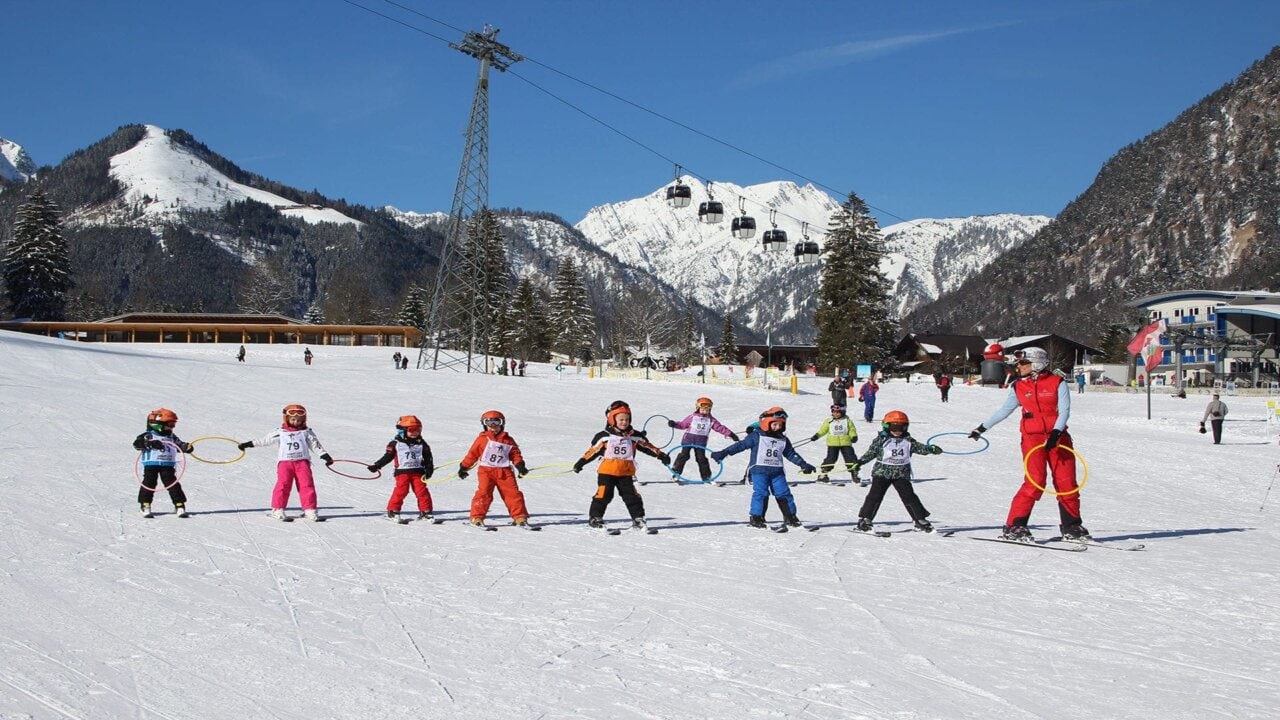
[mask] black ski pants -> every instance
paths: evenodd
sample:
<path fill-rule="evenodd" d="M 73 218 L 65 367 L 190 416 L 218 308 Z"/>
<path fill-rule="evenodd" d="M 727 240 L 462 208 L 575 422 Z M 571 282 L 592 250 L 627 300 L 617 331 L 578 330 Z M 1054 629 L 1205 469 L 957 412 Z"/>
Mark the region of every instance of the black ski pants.
<path fill-rule="evenodd" d="M 635 486 L 634 477 L 599 474 L 597 491 L 590 504 L 589 517 L 596 518 L 603 518 L 604 514 L 616 491 L 620 495 L 628 510 L 631 518 L 640 518 L 645 517 L 645 510 L 642 498 Z"/>
<path fill-rule="evenodd" d="M 711 477 L 711 472 L 709 463 L 706 454 L 705 448 L 696 448 L 689 446 L 684 446 L 679 451 L 671 465 L 671 470 L 678 474 L 683 474 L 683 469 L 689 458 L 691 451 L 699 470 L 701 480 L 706 481 Z"/>
<path fill-rule="evenodd" d="M 860 518 L 874 520 L 887 490 L 891 486 L 897 491 L 909 515 L 913 521 L 920 521 L 926 519 L 930 514 L 919 499 L 914 490 L 909 476 L 898 479 L 891 479 L 873 476 L 872 483 L 864 502 L 858 514 Z"/>
<path fill-rule="evenodd" d="M 857 455 L 852 446 L 828 446 L 826 456 L 820 467 L 820 474 L 825 475 L 831 472 L 838 458 L 843 458 L 846 468 L 855 480 L 857 476 L 857 471 L 855 465 Z"/>
<path fill-rule="evenodd" d="M 138 498 L 138 503 L 151 503 L 157 488 L 157 480 L 167 487 L 169 495 L 174 505 L 185 504 L 186 497 L 182 487 L 176 480 L 176 473 L 173 467 L 151 465 L 144 467 L 143 472 L 142 485 L 139 489 Z"/>

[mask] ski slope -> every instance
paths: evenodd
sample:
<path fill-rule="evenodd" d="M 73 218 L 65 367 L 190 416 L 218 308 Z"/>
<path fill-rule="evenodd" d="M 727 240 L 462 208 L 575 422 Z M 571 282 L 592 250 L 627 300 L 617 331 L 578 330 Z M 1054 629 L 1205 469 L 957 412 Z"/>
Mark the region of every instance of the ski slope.
<path fill-rule="evenodd" d="M 252 449 L 234 465 L 188 464 L 183 479 L 193 517 L 179 520 L 161 491 L 151 521 L 137 517 L 132 441 L 155 406 L 177 411 L 179 437 L 258 438 L 278 423 L 283 404 L 304 403 L 319 437 L 334 458 L 372 461 L 380 455 L 400 414 L 417 413 L 438 461 L 456 461 L 477 433 L 482 410 L 501 409 L 531 468 L 570 462 L 585 450 L 610 400 L 627 399 L 640 422 L 654 413 L 683 418 L 699 394 L 713 397 L 716 417 L 740 432 L 765 406 L 786 406 L 794 441 L 809 437 L 827 413 L 826 379 L 804 379 L 800 396 L 756 389 L 598 379 L 531 364 L 526 379 L 391 369 L 392 348 L 313 347 L 315 363 L 304 367 L 301 347 L 249 345 L 246 364 L 234 361 L 237 345 L 101 345 L 0 333 L 0 608 L 0 718 L 867 718 L 903 720 L 934 718 L 1274 718 L 1280 705 L 1280 489 L 1259 509 L 1280 457 L 1261 398 L 1232 397 L 1223 446 L 1194 431 L 1208 397 L 1154 398 L 1154 420 L 1145 420 L 1145 397 L 1122 393 L 1073 395 L 1072 433 L 1091 473 L 1083 495 L 1084 521 L 1097 538 L 1142 542 L 1143 552 L 1052 552 L 969 540 L 997 533 L 1021 474 L 1015 419 L 995 427 L 983 454 L 917 458 L 917 489 L 937 525 L 959 528 L 952 538 L 903 533 L 884 540 L 849 533 L 865 488 L 796 485 L 799 516 L 822 530 L 779 534 L 745 527 L 749 488 L 652 484 L 641 488 L 656 537 L 626 531 L 612 538 L 584 525 L 595 475 L 569 473 L 520 481 L 539 534 L 509 528 L 500 498 L 489 515 L 499 532 L 478 532 L 464 524 L 475 484 L 442 467 L 431 489 L 442 525 L 383 521 L 391 480 L 349 480 L 316 466 L 322 524 L 273 521 L 266 516 L 274 480 L 275 448 Z M 959 386 L 943 406 L 934 387 L 894 380 L 882 386 L 878 408 L 906 410 L 916 438 L 972 428 L 1001 403 L 1003 390 Z M 877 529 L 905 529 L 907 516 L 892 492 L 877 517 Z M 1056 535 L 1057 508 L 1046 498 L 1031 519 L 1038 538 Z M 229 443 L 205 440 L 196 451 L 214 460 L 238 454 Z M 639 478 L 664 481 L 662 466 L 642 456 Z M 726 477 L 739 477 L 747 460 L 743 454 L 727 460 Z M 626 509 L 615 499 L 606 520 L 621 527 Z M 809 463 L 822 460 L 821 447 L 798 448 Z M 659 444 L 668 433 L 660 418 L 649 425 Z M 858 417 L 861 450 L 874 434 Z M 968 451 L 972 442 L 952 436 L 946 447 Z"/>

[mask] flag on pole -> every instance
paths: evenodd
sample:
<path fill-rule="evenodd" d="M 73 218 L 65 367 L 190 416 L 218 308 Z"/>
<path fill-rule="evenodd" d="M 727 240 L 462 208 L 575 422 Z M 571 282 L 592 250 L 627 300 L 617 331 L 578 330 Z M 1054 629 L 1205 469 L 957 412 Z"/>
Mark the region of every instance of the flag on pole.
<path fill-rule="evenodd" d="M 1127 347 L 1130 353 L 1142 356 L 1144 365 L 1148 371 L 1160 364 L 1163 349 L 1160 343 L 1160 339 L 1168 327 L 1165 318 L 1154 322 L 1140 330 Z"/>
<path fill-rule="evenodd" d="M 766 339 L 766 345 L 771 348 L 771 338 L 770 340 L 771 335 L 770 332 L 767 332 Z"/>

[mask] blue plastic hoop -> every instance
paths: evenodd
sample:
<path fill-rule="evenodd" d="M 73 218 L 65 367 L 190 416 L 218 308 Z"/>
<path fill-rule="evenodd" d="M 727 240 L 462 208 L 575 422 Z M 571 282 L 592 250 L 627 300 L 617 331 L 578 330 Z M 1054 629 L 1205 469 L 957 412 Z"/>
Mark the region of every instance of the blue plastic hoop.
<path fill-rule="evenodd" d="M 662 418 L 668 421 L 672 419 L 668 417 L 660 414 L 655 414 L 651 416 L 642 424 L 641 431 L 647 435 L 647 426 L 649 422 L 656 418 Z M 662 445 L 657 447 L 661 450 L 665 450 L 675 440 L 676 428 L 670 428 L 671 432 L 670 438 Z"/>
<path fill-rule="evenodd" d="M 711 477 L 706 480 L 699 479 L 695 480 L 687 478 L 679 473 L 671 471 L 672 475 L 689 484 L 708 484 L 714 482 L 723 472 L 724 468 L 724 464 L 723 460 L 716 460 L 712 458 L 719 466 L 717 472 Z M 696 449 L 703 449 L 709 457 L 711 452 L 706 446 L 689 444 L 681 444 L 671 449 L 674 451 L 686 447 Z"/>
<path fill-rule="evenodd" d="M 973 451 L 960 452 L 943 450 L 943 454 L 958 455 L 967 455 L 976 454 L 984 451 L 989 448 L 990 442 L 986 437 L 979 435 L 978 439 L 986 444 Z M 932 445 L 934 439 L 943 436 L 949 436 L 958 435 L 968 437 L 969 433 L 958 431 L 954 432 L 944 432 L 933 435 L 925 441 L 925 445 Z"/>

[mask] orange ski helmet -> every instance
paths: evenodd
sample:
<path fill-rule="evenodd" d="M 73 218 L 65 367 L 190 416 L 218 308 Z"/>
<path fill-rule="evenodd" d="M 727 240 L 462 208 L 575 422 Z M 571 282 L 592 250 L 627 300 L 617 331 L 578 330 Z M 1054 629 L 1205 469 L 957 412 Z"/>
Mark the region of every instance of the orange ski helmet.
<path fill-rule="evenodd" d="M 490 410 L 483 413 L 481 417 L 482 428 L 488 429 L 501 430 L 505 425 L 505 417 L 501 412 L 494 410 Z"/>
<path fill-rule="evenodd" d="M 612 427 L 619 427 L 618 422 L 620 417 L 626 416 L 630 422 L 631 416 L 631 410 L 629 406 L 624 403 L 616 407 L 612 407 L 607 413 L 607 424 Z"/>
<path fill-rule="evenodd" d="M 282 410 L 282 422 L 288 424 L 289 417 L 301 418 L 302 427 L 306 427 L 307 412 L 305 407 L 299 404 L 288 404 Z"/>
<path fill-rule="evenodd" d="M 699 397 L 695 402 L 696 409 L 700 409 L 705 406 L 708 410 L 713 406 L 713 402 L 710 398 L 706 397 Z"/>
<path fill-rule="evenodd" d="M 422 424 L 419 418 L 413 415 L 406 415 L 400 417 L 396 425 L 396 429 L 404 431 L 416 430 L 421 434 Z"/>
<path fill-rule="evenodd" d="M 886 431 L 895 430 L 899 430 L 905 433 L 909 428 L 909 417 L 903 412 L 896 409 L 885 414 L 882 420 L 882 429 Z"/>
<path fill-rule="evenodd" d="M 172 410 L 162 407 L 149 412 L 147 419 L 147 426 L 153 429 L 161 429 L 161 426 L 175 424 L 179 417 Z"/>
<path fill-rule="evenodd" d="M 628 410 L 631 408 L 626 401 L 620 400 L 615 400 L 606 408 L 606 418 L 608 418 L 609 414 L 618 409 L 621 408 Z"/>
<path fill-rule="evenodd" d="M 777 405 L 762 412 L 759 418 L 759 425 L 762 431 L 767 432 L 785 432 L 787 415 L 786 411 Z"/>

